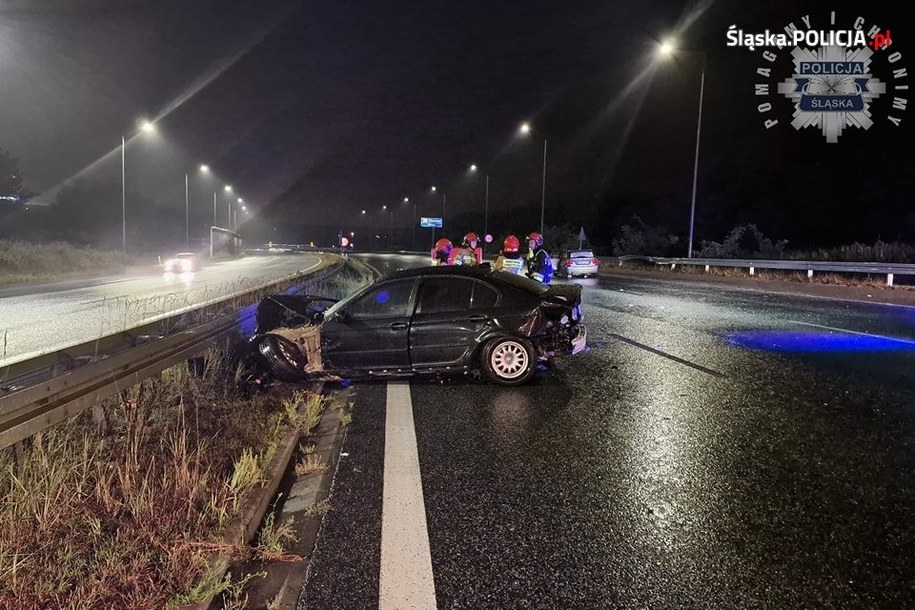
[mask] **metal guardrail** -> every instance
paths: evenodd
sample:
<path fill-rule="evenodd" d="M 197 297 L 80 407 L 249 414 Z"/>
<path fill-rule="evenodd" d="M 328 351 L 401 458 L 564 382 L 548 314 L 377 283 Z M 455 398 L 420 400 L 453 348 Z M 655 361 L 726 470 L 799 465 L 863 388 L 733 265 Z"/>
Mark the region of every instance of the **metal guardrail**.
<path fill-rule="evenodd" d="M 634 255 L 628 255 L 616 258 L 620 267 L 627 261 L 641 261 L 658 265 L 669 265 L 673 270 L 679 265 L 704 266 L 707 273 L 711 267 L 748 268 L 750 275 L 755 275 L 755 269 L 771 269 L 807 272 L 807 277 L 812 278 L 816 272 L 823 273 L 854 273 L 887 275 L 887 286 L 893 286 L 894 275 L 915 275 L 915 264 L 902 264 L 867 262 L 804 261 L 777 259 L 771 260 L 759 259 L 678 258 L 649 257 Z"/>
<path fill-rule="evenodd" d="M 99 354 L 96 341 L 65 350 L 65 355 L 49 354 L 34 360 L 16 364 L 23 374 L 30 366 L 47 366 L 51 360 L 53 369 L 75 364 L 80 366 L 24 387 L 14 389 L 0 399 L 0 448 L 6 447 L 45 429 L 96 404 L 105 398 L 134 385 L 182 361 L 192 358 L 211 346 L 232 336 L 246 320 L 233 313 L 201 325 L 130 347 L 113 354 Z M 332 275 L 343 268 L 344 262 L 300 276 L 302 280 L 313 281 Z M 130 333 L 121 333 L 101 340 L 103 344 L 114 346 L 122 343 L 128 335 L 136 340 L 138 336 L 135 330 Z M 254 317 L 253 309 L 247 316 Z"/>

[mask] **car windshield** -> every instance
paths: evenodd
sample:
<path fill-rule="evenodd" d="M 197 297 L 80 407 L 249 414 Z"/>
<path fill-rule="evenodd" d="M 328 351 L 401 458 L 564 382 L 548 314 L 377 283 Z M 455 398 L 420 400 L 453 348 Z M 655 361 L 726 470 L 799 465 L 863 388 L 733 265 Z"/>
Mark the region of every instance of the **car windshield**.
<path fill-rule="evenodd" d="M 502 271 L 493 271 L 490 277 L 498 282 L 509 285 L 522 290 L 528 293 L 539 296 L 544 294 L 549 290 L 544 284 L 522 276 Z"/>

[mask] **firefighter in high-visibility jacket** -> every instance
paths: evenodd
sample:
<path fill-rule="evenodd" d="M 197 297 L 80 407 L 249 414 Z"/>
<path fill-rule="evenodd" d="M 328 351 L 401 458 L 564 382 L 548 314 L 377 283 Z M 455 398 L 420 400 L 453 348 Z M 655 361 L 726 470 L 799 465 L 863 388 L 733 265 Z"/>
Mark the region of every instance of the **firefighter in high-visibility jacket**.
<path fill-rule="evenodd" d="M 482 250 L 479 246 L 479 239 L 476 233 L 472 232 L 465 235 L 460 246 L 453 249 L 449 257 L 449 265 L 468 265 L 477 266 L 482 264 Z"/>
<path fill-rule="evenodd" d="M 553 274 L 553 267 L 551 258 L 549 253 L 543 246 L 543 236 L 537 232 L 532 232 L 528 237 L 528 264 L 527 273 L 528 277 L 544 284 L 549 284 Z"/>
<path fill-rule="evenodd" d="M 493 269 L 503 271 L 518 275 L 525 275 L 527 265 L 526 261 L 520 252 L 520 241 L 515 235 L 508 235 L 503 242 L 503 247 L 502 251 L 493 264 Z"/>

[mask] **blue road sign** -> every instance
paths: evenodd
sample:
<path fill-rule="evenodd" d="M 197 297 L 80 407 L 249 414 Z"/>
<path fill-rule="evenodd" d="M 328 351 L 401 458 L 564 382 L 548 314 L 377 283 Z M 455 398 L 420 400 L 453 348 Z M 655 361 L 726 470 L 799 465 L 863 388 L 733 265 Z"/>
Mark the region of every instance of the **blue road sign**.
<path fill-rule="evenodd" d="M 443 222 L 442 218 L 434 217 L 421 217 L 420 222 L 420 226 L 423 228 L 440 228 L 443 226 Z"/>

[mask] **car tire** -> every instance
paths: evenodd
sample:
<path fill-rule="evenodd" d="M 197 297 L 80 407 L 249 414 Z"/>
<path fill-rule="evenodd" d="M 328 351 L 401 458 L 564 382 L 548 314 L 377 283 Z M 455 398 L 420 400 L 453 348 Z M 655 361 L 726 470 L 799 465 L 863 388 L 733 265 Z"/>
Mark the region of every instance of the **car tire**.
<path fill-rule="evenodd" d="M 290 382 L 300 381 L 305 378 L 304 369 L 308 362 L 307 356 L 301 352 L 296 344 L 289 340 L 276 335 L 268 334 L 255 338 L 255 353 L 262 364 L 271 375 L 278 380 Z"/>
<path fill-rule="evenodd" d="M 513 337 L 498 337 L 487 342 L 482 350 L 481 361 L 483 371 L 491 381 L 504 386 L 517 386 L 526 383 L 531 377 L 535 370 L 535 356 L 533 347 L 527 339 Z"/>

